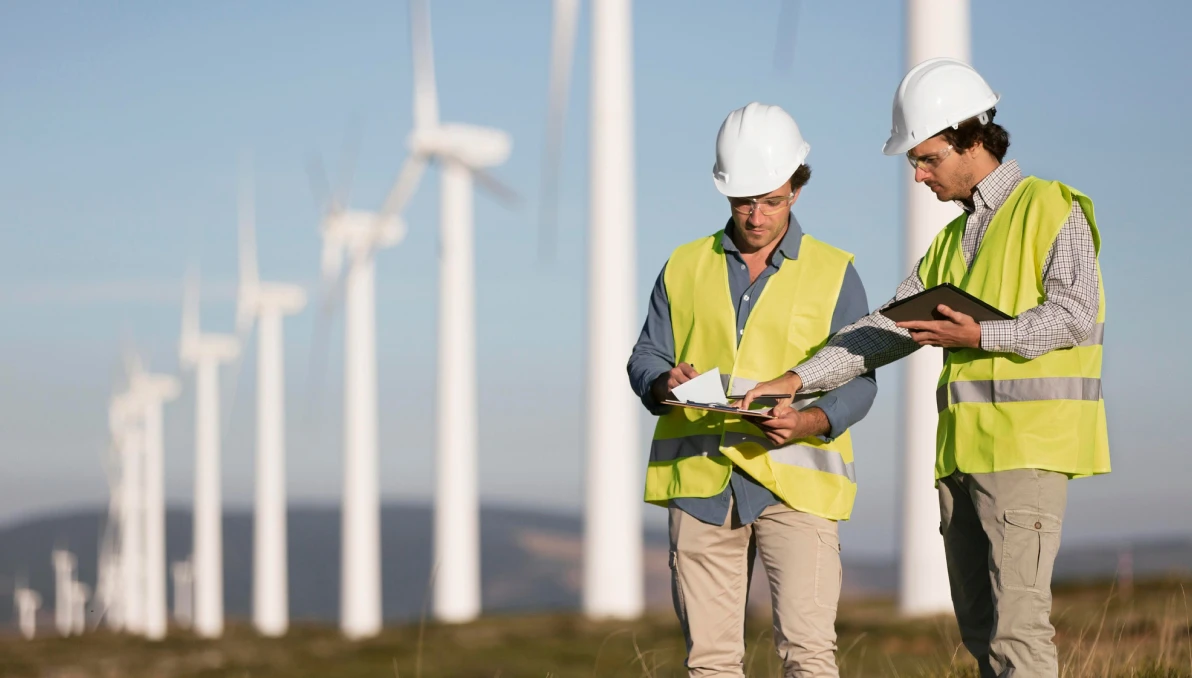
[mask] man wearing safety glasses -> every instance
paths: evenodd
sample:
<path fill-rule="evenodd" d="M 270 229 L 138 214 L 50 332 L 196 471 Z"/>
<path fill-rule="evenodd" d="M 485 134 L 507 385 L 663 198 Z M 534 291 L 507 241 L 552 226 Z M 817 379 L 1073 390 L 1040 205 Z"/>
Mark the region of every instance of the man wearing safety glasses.
<path fill-rule="evenodd" d="M 728 115 L 718 134 L 713 178 L 717 189 L 729 199 L 730 217 L 722 230 L 675 249 L 653 289 L 646 322 L 627 366 L 632 386 L 650 412 L 659 415 L 650 454 L 644 498 L 669 509 L 670 557 L 675 608 L 687 640 L 690 676 L 743 676 L 745 607 L 755 553 L 760 553 L 771 587 L 776 647 L 788 675 L 837 677 L 835 617 L 841 582 L 837 521 L 849 518 L 856 490 L 849 428 L 867 414 L 877 390 L 872 372 L 818 397 L 800 398 L 800 412 L 788 407 L 780 416 L 756 424 L 735 414 L 661 405 L 678 385 L 718 367 L 725 394 L 738 398 L 760 381 L 770 379 L 801 363 L 839 329 L 868 312 L 865 292 L 850 255 L 803 233 L 791 210 L 812 173 L 804 161 L 810 150 L 793 118 L 779 107 L 753 103 Z"/>
<path fill-rule="evenodd" d="M 745 407 L 760 393 L 831 389 L 928 344 L 948 349 L 937 392 L 938 412 L 936 475 L 952 599 L 965 646 L 977 659 L 982 676 L 1057 676 L 1058 664 L 1050 620 L 1052 571 L 1059 544 L 1069 478 L 1110 472 L 1101 373 L 1104 302 L 1097 257 L 1101 243 L 1090 198 L 1061 183 L 1022 176 L 1016 161 L 1002 162 L 1010 142 L 1006 130 L 993 122 L 999 97 L 972 67 L 957 60 L 941 58 L 920 63 L 906 75 L 895 94 L 892 133 L 883 150 L 888 155 L 905 153 L 915 170 L 915 181 L 926 184 L 941 201 L 954 201 L 964 212 L 940 232 L 910 276 L 897 289 L 895 301 L 948 282 L 1008 314 L 1013 319 L 982 322 L 939 305 L 940 320 L 893 323 L 878 311 L 841 330 L 821 352 L 783 377 L 761 385 L 742 401 Z"/>

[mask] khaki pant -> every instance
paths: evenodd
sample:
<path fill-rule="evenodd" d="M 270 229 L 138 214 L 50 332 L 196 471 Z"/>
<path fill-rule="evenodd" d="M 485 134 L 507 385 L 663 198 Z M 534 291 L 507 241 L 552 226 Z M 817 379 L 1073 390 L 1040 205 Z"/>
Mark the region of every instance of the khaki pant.
<path fill-rule="evenodd" d="M 938 481 L 941 512 L 941 532 L 944 539 L 952 598 L 964 645 L 978 661 L 982 678 L 1015 676 L 1041 678 L 1058 676 L 1058 663 L 1050 615 L 1052 599 L 1050 587 L 1054 561 L 1060 545 L 1060 533 L 1066 504 L 1067 476 L 1054 472 L 1026 469 L 980 474 L 955 473 Z"/>
<path fill-rule="evenodd" d="M 769 507 L 750 525 L 735 524 L 735 511 L 730 508 L 728 521 L 722 526 L 707 525 L 676 508 L 669 509 L 670 559 L 674 605 L 687 641 L 689 677 L 743 677 L 745 650 L 744 625 L 749 584 L 756 553 L 760 553 L 772 593 L 774 644 L 784 664 L 784 677 L 839 676 L 835 662 L 836 636 L 834 625 L 841 584 L 840 550 L 836 522 L 792 509 L 781 504 Z"/>

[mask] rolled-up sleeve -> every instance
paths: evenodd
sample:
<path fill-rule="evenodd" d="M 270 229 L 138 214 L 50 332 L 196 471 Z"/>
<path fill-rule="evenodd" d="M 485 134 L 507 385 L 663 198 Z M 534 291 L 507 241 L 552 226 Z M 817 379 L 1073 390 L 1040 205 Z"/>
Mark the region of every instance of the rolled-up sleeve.
<path fill-rule="evenodd" d="M 877 393 L 876 372 L 871 370 L 854 379 L 825 393 L 818 399 L 809 403 L 807 407 L 817 407 L 825 413 L 830 425 L 830 430 L 823 438 L 832 440 L 863 419 L 871 408 Z M 833 334 L 868 314 L 867 296 L 862 282 L 853 265 L 849 264 L 844 278 L 831 323 L 831 330 Z"/>
<path fill-rule="evenodd" d="M 675 363 L 675 353 L 669 302 L 664 282 L 665 266 L 658 277 L 651 295 L 646 318 L 641 333 L 632 351 L 627 367 L 631 387 L 651 414 L 662 415 L 670 408 L 658 403 L 651 392 L 651 386 L 658 377 L 672 369 Z"/>

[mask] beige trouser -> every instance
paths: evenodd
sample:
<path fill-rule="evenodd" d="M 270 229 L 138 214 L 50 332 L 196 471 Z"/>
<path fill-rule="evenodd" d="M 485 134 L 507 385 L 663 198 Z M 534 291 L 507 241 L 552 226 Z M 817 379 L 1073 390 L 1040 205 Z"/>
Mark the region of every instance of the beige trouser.
<path fill-rule="evenodd" d="M 835 662 L 836 636 L 834 625 L 841 584 L 841 566 L 836 522 L 792 509 L 781 504 L 766 508 L 757 520 L 746 526 L 737 525 L 733 508 L 724 526 L 708 525 L 673 507 L 669 510 L 673 602 L 687 641 L 687 665 L 690 677 L 744 676 L 746 602 L 755 554 L 760 553 L 772 594 L 774 641 L 787 677 L 839 676 Z"/>
<path fill-rule="evenodd" d="M 1067 478 L 1064 474 L 1030 469 L 964 475 L 958 472 L 938 481 L 941 521 L 953 602 L 964 645 L 978 661 L 982 678 L 1018 676 L 1036 678 L 1058 676 L 1057 652 L 1053 643 L 1054 629 L 1049 619 L 1052 600 L 1050 588 L 1054 561 L 1059 549 L 1061 527 L 1066 504 Z"/>

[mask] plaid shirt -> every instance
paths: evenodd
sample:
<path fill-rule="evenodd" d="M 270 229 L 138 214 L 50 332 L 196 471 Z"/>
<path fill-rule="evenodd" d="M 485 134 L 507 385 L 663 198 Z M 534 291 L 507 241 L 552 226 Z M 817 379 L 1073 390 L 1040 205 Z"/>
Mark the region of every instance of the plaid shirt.
<path fill-rule="evenodd" d="M 982 349 L 992 352 L 1013 353 L 1031 360 L 1053 350 L 1077 345 L 1092 336 L 1099 305 L 1097 261 L 1089 223 L 1079 204 L 1074 201 L 1070 215 L 1062 227 L 1044 262 L 1043 281 L 1046 301 L 1013 319 L 980 323 Z M 861 374 L 904 357 L 919 348 L 908 332 L 881 314 L 878 310 L 839 331 L 830 342 L 811 359 L 794 370 L 800 377 L 805 391 L 831 390 Z M 962 246 L 967 265 L 971 266 L 972 260 L 994 215 L 1023 178 L 1017 162 L 1013 160 L 999 166 L 976 186 L 971 206 L 960 201 L 956 202 L 968 215 Z M 897 289 L 895 297 L 887 305 L 922 291 L 924 287 L 918 275 L 921 260 Z"/>

